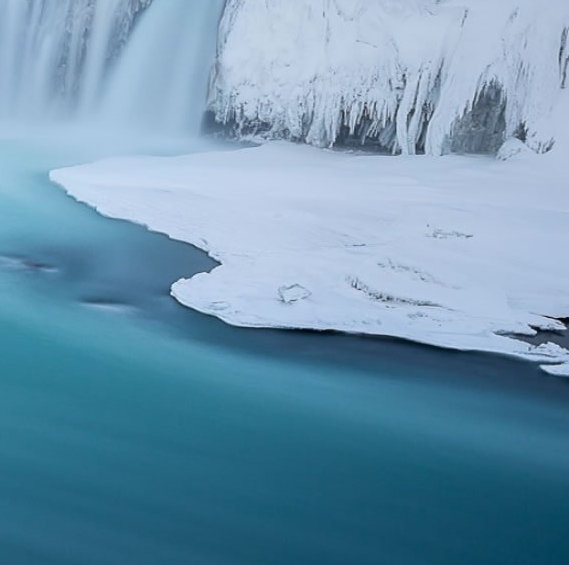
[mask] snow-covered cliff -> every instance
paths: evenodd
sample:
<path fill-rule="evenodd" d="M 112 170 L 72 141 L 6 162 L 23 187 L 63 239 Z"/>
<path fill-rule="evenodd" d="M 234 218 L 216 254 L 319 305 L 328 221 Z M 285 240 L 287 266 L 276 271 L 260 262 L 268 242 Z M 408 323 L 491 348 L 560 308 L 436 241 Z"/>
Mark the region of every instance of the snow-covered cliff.
<path fill-rule="evenodd" d="M 487 152 L 496 150 L 505 138 L 517 136 L 539 153 L 549 149 L 555 136 L 555 110 L 562 88 L 568 84 L 569 40 L 569 3 L 565 0 L 324 0 L 229 0 L 220 27 L 219 51 L 208 105 L 216 121 L 239 134 L 262 134 L 269 138 L 284 137 L 326 147 L 341 142 L 372 143 L 390 152 L 443 154 L 450 151 Z"/>

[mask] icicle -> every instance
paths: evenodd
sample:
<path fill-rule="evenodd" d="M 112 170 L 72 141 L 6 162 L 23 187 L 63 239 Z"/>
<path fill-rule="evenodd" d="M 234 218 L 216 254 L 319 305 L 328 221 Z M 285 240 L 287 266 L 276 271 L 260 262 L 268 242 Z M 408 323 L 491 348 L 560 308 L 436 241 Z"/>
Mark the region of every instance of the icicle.
<path fill-rule="evenodd" d="M 327 146 L 350 137 L 411 154 L 424 147 L 425 152 L 439 156 L 451 149 L 491 151 L 501 138 L 513 136 L 523 122 L 527 128 L 529 145 L 540 152 L 551 145 L 551 115 L 561 88 L 568 84 L 569 50 L 568 44 L 569 4 L 566 0 L 500 0 L 297 0 L 229 0 L 221 26 L 218 60 L 208 107 L 221 123 L 238 116 L 240 129 L 254 130 L 258 123 L 273 136 L 292 136 L 313 144 Z M 501 93 L 501 97 L 489 97 L 489 88 Z M 490 99 L 496 108 L 483 109 Z M 462 141 L 450 139 L 459 131 Z"/>

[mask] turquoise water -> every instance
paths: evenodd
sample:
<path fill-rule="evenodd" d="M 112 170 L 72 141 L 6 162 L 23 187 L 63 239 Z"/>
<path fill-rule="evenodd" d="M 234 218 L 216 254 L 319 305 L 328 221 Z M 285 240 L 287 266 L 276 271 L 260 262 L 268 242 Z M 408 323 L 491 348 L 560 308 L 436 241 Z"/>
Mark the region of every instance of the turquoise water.
<path fill-rule="evenodd" d="M 391 340 L 236 329 L 178 306 L 167 294 L 170 281 L 214 266 L 201 252 L 135 226 L 104 218 L 70 199 L 46 180 L 49 168 L 93 157 L 93 152 L 46 143 L 4 139 L 0 144 L 0 561 L 8 565 L 284 564 L 401 565 L 567 565 L 569 561 L 569 387 L 563 381 L 544 376 L 532 365 L 499 357 L 447 352 Z"/>

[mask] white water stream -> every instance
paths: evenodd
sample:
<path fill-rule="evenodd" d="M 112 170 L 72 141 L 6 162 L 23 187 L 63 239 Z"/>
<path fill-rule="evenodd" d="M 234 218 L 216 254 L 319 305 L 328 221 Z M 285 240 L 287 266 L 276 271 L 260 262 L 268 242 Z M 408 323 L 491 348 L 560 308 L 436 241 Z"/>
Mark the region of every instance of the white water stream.
<path fill-rule="evenodd" d="M 144 1 L 123 0 L 0 0 L 0 123 L 34 124 L 59 120 L 92 121 L 104 126 L 151 130 L 160 133 L 197 131 L 205 103 L 208 75 L 215 48 L 217 22 L 223 5 L 223 0 L 154 0 L 143 10 Z"/>

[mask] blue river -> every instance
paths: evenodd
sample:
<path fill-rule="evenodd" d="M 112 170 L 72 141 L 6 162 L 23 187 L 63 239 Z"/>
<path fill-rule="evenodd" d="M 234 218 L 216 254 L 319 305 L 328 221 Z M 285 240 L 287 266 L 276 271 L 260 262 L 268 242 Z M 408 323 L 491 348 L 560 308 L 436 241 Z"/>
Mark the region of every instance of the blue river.
<path fill-rule="evenodd" d="M 97 156 L 72 147 L 60 148 L 49 142 L 4 138 L 0 143 L 0 565 L 565 565 L 569 564 L 569 382 L 543 375 L 535 365 L 497 356 L 444 351 L 390 339 L 370 339 L 329 334 L 236 329 L 182 307 L 169 296 L 169 285 L 178 278 L 215 267 L 202 252 L 135 225 L 104 218 L 48 182 L 48 170 Z"/>

